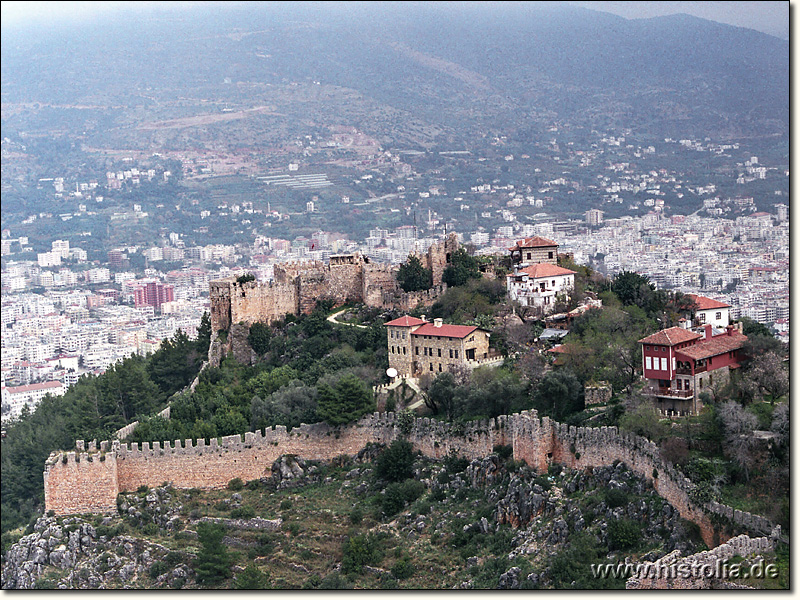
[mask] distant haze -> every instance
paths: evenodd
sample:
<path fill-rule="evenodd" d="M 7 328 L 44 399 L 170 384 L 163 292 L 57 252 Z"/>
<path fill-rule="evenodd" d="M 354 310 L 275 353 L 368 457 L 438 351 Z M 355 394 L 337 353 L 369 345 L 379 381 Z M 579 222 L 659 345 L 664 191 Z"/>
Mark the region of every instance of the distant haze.
<path fill-rule="evenodd" d="M 758 1 L 715 1 L 701 2 L 683 1 L 635 2 L 613 1 L 571 1 L 566 3 L 599 11 L 611 13 L 630 19 L 655 17 L 683 13 L 726 24 L 753 29 L 789 40 L 789 1 L 762 0 Z M 19 1 L 3 0 L 1 7 L 3 24 L 7 26 L 34 24 L 64 24 L 68 22 L 79 22 L 126 11 L 147 12 L 198 7 L 213 7 L 218 9 L 221 5 L 234 5 L 242 2 L 162 2 L 142 1 L 136 2 L 114 1 L 98 2 L 76 1 Z M 473 3 L 451 2 L 451 10 L 457 10 L 465 4 L 504 4 L 497 2 Z M 383 3 L 401 8 L 406 2 Z M 331 2 L 332 6 L 344 4 L 340 2 Z M 328 3 L 312 3 L 321 7 Z M 535 2 L 539 6 L 545 2 Z"/>
<path fill-rule="evenodd" d="M 595 10 L 612 13 L 630 19 L 655 17 L 683 13 L 718 22 L 752 29 L 789 40 L 789 19 L 790 1 L 763 1 L 712 1 L 704 2 L 682 1 L 633 2 L 617 1 L 570 1 L 571 4 Z"/>

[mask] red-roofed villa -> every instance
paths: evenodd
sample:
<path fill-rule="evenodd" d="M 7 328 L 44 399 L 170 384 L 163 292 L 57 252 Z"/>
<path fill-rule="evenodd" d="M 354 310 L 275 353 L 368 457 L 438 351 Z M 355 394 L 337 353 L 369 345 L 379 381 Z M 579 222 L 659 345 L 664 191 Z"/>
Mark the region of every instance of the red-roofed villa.
<path fill-rule="evenodd" d="M 389 366 L 396 369 L 399 375 L 416 377 L 427 372 L 436 374 L 447 371 L 451 365 L 477 366 L 481 362 L 491 358 L 489 348 L 489 332 L 475 326 L 454 325 L 444 324 L 440 318 L 430 322 L 407 315 L 386 323 L 389 355 Z"/>
<path fill-rule="evenodd" d="M 706 388 L 728 381 L 731 370 L 737 369 L 742 358 L 742 348 L 747 339 L 736 326 L 730 325 L 715 335 L 713 325 L 707 324 L 696 332 L 679 326 L 665 329 L 640 340 L 643 358 L 643 375 L 648 384 L 644 391 L 654 397 L 658 409 L 665 415 L 697 415 L 703 406 L 699 396 Z"/>

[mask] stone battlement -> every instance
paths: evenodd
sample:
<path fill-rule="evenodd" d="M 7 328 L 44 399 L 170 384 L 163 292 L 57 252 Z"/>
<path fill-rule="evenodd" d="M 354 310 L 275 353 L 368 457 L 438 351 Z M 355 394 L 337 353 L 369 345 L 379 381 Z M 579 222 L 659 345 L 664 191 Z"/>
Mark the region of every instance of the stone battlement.
<path fill-rule="evenodd" d="M 395 413 L 373 413 L 348 427 L 333 428 L 324 423 L 304 424 L 289 431 L 282 426 L 204 441 L 180 440 L 139 444 L 104 441 L 85 452 L 82 440 L 76 444 L 77 451 L 54 453 L 47 460 L 44 471 L 46 508 L 60 514 L 106 511 L 119 492 L 134 490 L 143 485 L 154 487 L 168 481 L 177 487 L 224 488 L 231 479 L 238 477 L 246 481 L 270 476 L 272 463 L 282 454 L 294 454 L 308 459 L 329 460 L 344 454 L 354 456 L 369 443 L 387 444 L 401 436 Z M 570 426 L 539 417 L 535 411 L 525 411 L 517 414 L 467 423 L 450 423 L 428 418 L 415 418 L 407 437 L 415 449 L 432 458 L 442 458 L 453 452 L 468 459 L 481 458 L 492 453 L 495 446 L 511 446 L 514 458 L 543 473 L 552 462 L 574 469 L 583 469 L 623 462 L 633 471 L 652 482 L 654 489 L 680 512 L 681 516 L 698 524 L 708 546 L 717 545 L 727 534 L 712 522 L 710 514 L 730 515 L 730 520 L 747 531 L 766 532 L 774 530 L 769 520 L 715 503 L 705 506 L 695 505 L 690 494 L 694 485 L 675 468 L 661 459 L 658 447 L 649 440 L 613 427 L 587 428 Z"/>
<path fill-rule="evenodd" d="M 331 256 L 327 264 L 314 260 L 274 264 L 274 281 L 262 282 L 256 280 L 239 284 L 234 276 L 209 282 L 211 313 L 212 340 L 216 340 L 220 331 L 228 331 L 236 324 L 270 323 L 280 320 L 287 314 L 298 315 L 311 313 L 319 300 L 331 300 L 337 305 L 358 301 L 372 307 L 411 310 L 420 304 L 435 301 L 445 288 L 441 277 L 452 253 L 458 250 L 459 245 L 455 234 L 450 234 L 447 239 L 432 245 L 422 257 L 423 266 L 432 271 L 434 288 L 421 292 L 404 293 L 396 281 L 397 265 L 377 265 L 358 253 Z M 237 352 L 231 340 L 214 347 L 214 352 L 209 352 L 209 362 L 215 366 L 224 353 L 233 352 L 236 356 Z M 239 349 L 238 356 L 246 355 Z"/>
<path fill-rule="evenodd" d="M 728 561 L 736 556 L 746 558 L 761 555 L 774 549 L 774 542 L 767 537 L 751 538 L 745 534 L 730 539 L 711 550 L 701 552 L 687 557 L 681 557 L 678 549 L 656 561 L 643 563 L 640 575 L 629 578 L 626 583 L 626 589 L 718 589 L 724 586 L 724 579 L 715 577 L 722 561 Z"/>

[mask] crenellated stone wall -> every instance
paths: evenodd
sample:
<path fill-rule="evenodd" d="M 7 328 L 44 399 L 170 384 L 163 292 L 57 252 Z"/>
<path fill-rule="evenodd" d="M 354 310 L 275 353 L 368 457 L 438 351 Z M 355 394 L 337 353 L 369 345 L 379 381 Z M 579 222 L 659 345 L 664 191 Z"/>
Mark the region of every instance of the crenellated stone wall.
<path fill-rule="evenodd" d="M 626 589 L 717 589 L 726 588 L 725 579 L 716 575 L 722 575 L 726 573 L 718 573 L 722 561 L 728 561 L 736 556 L 746 558 L 760 555 L 774 549 L 774 541 L 766 537 L 752 538 L 746 535 L 740 535 L 710 550 L 701 552 L 687 557 L 682 557 L 677 549 L 653 563 L 649 562 L 644 563 L 638 576 L 630 577 L 626 582 Z"/>
<path fill-rule="evenodd" d="M 375 413 L 348 427 L 332 428 L 325 424 L 303 425 L 289 432 L 283 427 L 214 439 L 208 445 L 199 439 L 195 445 L 189 440 L 138 445 L 102 442 L 99 451 L 91 444 L 88 454 L 83 451 L 83 441 L 78 444 L 78 455 L 73 452 L 51 454 L 44 467 L 46 508 L 60 514 L 87 512 L 106 512 L 113 507 L 117 492 L 136 490 L 140 485 L 157 486 L 169 481 L 177 487 L 222 488 L 236 476 L 246 481 L 269 476 L 272 463 L 282 454 L 293 454 L 309 459 L 328 460 L 340 455 L 355 455 L 369 443 L 387 444 L 401 435 L 394 413 Z M 611 427 L 577 428 L 539 417 L 534 410 L 484 421 L 452 424 L 426 418 L 415 419 L 407 436 L 417 450 L 432 458 L 441 458 L 453 452 L 469 459 L 486 457 L 497 445 L 513 447 L 513 457 L 543 473 L 553 462 L 574 469 L 585 469 L 623 462 L 633 471 L 651 481 L 656 491 L 680 512 L 682 517 L 697 524 L 707 545 L 712 547 L 727 539 L 727 534 L 709 517 L 712 513 L 722 515 L 745 530 L 760 533 L 774 531 L 774 526 L 768 520 L 715 503 L 699 507 L 689 496 L 694 485 L 671 465 L 662 460 L 657 446 L 646 439 Z"/>

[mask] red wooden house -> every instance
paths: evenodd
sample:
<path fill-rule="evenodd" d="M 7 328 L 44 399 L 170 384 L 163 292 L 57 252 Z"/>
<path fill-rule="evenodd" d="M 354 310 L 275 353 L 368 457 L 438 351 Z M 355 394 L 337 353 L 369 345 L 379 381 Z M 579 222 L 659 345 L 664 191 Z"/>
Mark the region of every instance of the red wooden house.
<path fill-rule="evenodd" d="M 715 336 L 713 326 L 709 324 L 694 331 L 675 326 L 661 331 L 638 341 L 642 344 L 643 375 L 648 384 L 644 390 L 655 399 L 657 407 L 666 415 L 696 415 L 703 408 L 699 396 L 705 389 L 729 379 L 731 370 L 737 369 L 742 356 L 742 348 L 747 339 L 735 326 L 730 325 Z"/>

